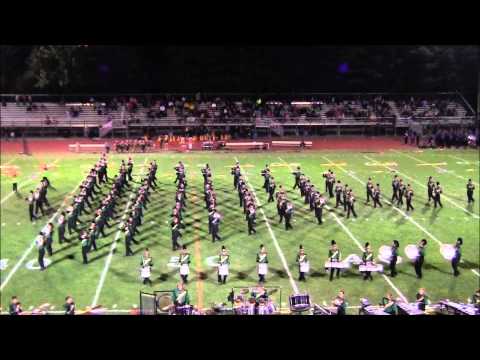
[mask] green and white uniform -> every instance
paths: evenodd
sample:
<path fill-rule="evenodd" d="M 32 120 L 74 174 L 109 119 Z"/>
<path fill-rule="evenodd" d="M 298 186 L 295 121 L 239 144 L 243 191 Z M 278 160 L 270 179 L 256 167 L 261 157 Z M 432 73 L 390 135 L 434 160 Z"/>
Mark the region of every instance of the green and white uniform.
<path fill-rule="evenodd" d="M 309 264 L 308 259 L 306 254 L 303 254 L 303 255 L 299 253 L 300 254 L 297 254 L 296 262 L 298 263 L 299 267 L 299 272 L 304 273 L 308 273 L 309 271 Z"/>
<path fill-rule="evenodd" d="M 144 279 L 149 278 L 151 275 L 151 267 L 153 266 L 153 262 L 151 257 L 144 257 L 142 254 L 141 261 L 141 277 Z"/>
<path fill-rule="evenodd" d="M 180 275 L 189 275 L 189 265 L 191 261 L 190 258 L 190 254 L 188 253 L 184 253 L 186 254 L 180 254 L 179 259 L 180 271 Z"/>
<path fill-rule="evenodd" d="M 258 274 L 261 275 L 266 275 L 268 272 L 268 262 L 267 253 L 257 253 L 257 256 L 256 261 L 258 264 Z"/>
<path fill-rule="evenodd" d="M 228 276 L 229 274 L 229 263 L 230 265 L 229 255 L 226 255 L 220 254 L 218 260 L 218 275 L 223 276 Z"/>

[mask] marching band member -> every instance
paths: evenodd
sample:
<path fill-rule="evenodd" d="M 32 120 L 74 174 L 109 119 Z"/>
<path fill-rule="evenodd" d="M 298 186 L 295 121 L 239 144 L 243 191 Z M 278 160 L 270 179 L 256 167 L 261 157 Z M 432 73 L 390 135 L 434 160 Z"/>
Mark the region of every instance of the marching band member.
<path fill-rule="evenodd" d="M 343 289 L 339 291 L 339 292 L 335 299 L 332 302 L 332 307 L 333 305 L 336 309 L 337 310 L 336 315 L 346 315 L 346 307 L 345 294 Z"/>
<path fill-rule="evenodd" d="M 425 311 L 426 307 L 430 302 L 428 297 L 426 294 L 425 288 L 420 288 L 417 294 L 416 295 L 416 300 L 418 307 L 419 310 L 424 311 Z"/>
<path fill-rule="evenodd" d="M 374 257 L 373 254 L 370 244 L 367 242 L 365 245 L 365 249 L 363 253 L 363 257 L 362 258 L 364 265 L 368 265 L 373 264 Z M 366 271 L 365 270 L 363 279 L 366 280 L 368 279 L 373 280 L 373 278 L 370 271 Z"/>
<path fill-rule="evenodd" d="M 187 246 L 183 244 L 180 254 L 179 259 L 180 271 L 180 275 L 182 279 L 183 283 L 187 284 L 188 282 L 189 269 L 190 259 L 190 255 L 187 251 Z"/>
<path fill-rule="evenodd" d="M 46 228 L 44 231 L 44 233 L 46 241 L 46 246 L 47 254 L 50 256 L 54 255 L 53 254 L 52 244 L 53 242 L 53 225 L 52 223 L 48 223 Z"/>
<path fill-rule="evenodd" d="M 418 255 L 414 262 L 414 266 L 417 278 L 421 279 L 422 277 L 422 267 L 424 262 L 425 252 L 425 248 L 427 244 L 427 240 L 426 239 L 422 239 L 417 247 L 418 251 Z"/>
<path fill-rule="evenodd" d="M 218 281 L 221 285 L 226 283 L 227 276 L 229 275 L 229 265 L 230 261 L 229 259 L 229 255 L 225 246 L 222 246 L 222 249 L 218 259 Z"/>
<path fill-rule="evenodd" d="M 141 270 L 141 276 L 143 280 L 143 284 L 150 283 L 148 284 L 152 285 L 152 281 L 150 279 L 151 273 L 151 269 L 153 265 L 153 260 L 151 256 L 150 255 L 149 250 L 150 249 L 146 248 L 141 258 L 141 264 L 140 262 Z"/>
<path fill-rule="evenodd" d="M 46 239 L 43 232 L 40 231 L 36 239 L 36 244 L 38 251 L 38 262 L 42 271 L 46 269 L 44 263 L 45 252 L 46 244 Z"/>
<path fill-rule="evenodd" d="M 299 253 L 297 254 L 296 261 L 299 266 L 299 281 L 306 281 L 305 274 L 309 272 L 309 263 L 303 247 L 301 244 L 299 247 Z"/>
<path fill-rule="evenodd" d="M 75 315 L 75 304 L 73 299 L 71 296 L 67 296 L 65 299 L 65 303 L 63 307 L 64 307 L 65 311 L 65 315 Z"/>
<path fill-rule="evenodd" d="M 21 303 L 18 300 L 17 296 L 12 296 L 10 305 L 9 306 L 9 314 L 12 315 L 18 315 L 22 313 Z"/>
<path fill-rule="evenodd" d="M 259 282 L 264 284 L 265 280 L 265 277 L 268 271 L 268 263 L 267 252 L 265 247 L 262 243 L 260 246 L 260 251 L 261 252 L 257 253 L 256 261 L 258 265 L 257 267 L 258 269 Z"/>
<path fill-rule="evenodd" d="M 176 307 L 180 306 L 189 305 L 190 304 L 190 300 L 189 296 L 188 291 L 185 286 L 182 282 L 177 283 L 177 287 L 173 290 L 172 295 L 173 300 L 174 298 L 174 306 Z"/>
<path fill-rule="evenodd" d="M 348 195 L 350 192 L 350 188 L 349 190 L 348 184 L 345 184 L 343 188 L 342 194 L 343 202 L 344 212 L 347 212 L 348 202 Z"/>
<path fill-rule="evenodd" d="M 471 303 L 479 310 L 480 310 L 480 288 L 476 290 L 475 294 L 473 294 L 470 300 Z"/>
<path fill-rule="evenodd" d="M 379 304 L 384 307 L 384 312 L 393 315 L 398 315 L 398 308 L 394 299 L 391 293 L 390 292 L 385 295 L 387 296 L 382 298 L 382 302 Z"/>
<path fill-rule="evenodd" d="M 269 185 L 271 174 L 270 175 L 270 170 L 268 166 L 268 164 L 266 164 L 264 169 L 262 170 L 261 174 L 264 178 L 264 183 L 263 187 L 266 191 L 268 194 L 269 190 Z"/>
<path fill-rule="evenodd" d="M 468 204 L 470 204 L 474 202 L 474 198 L 473 195 L 475 187 L 473 183 L 472 184 L 472 179 L 469 179 L 467 184 L 466 186 L 467 190 L 467 194 Z"/>
<path fill-rule="evenodd" d="M 316 199 L 314 204 L 315 216 L 317 219 L 319 225 L 321 225 L 323 223 L 322 219 L 323 213 L 323 209 L 326 203 L 326 199 L 323 196 L 323 194 L 320 194 Z"/>
<path fill-rule="evenodd" d="M 65 232 L 66 220 L 66 216 L 65 212 L 62 212 L 58 219 L 58 235 L 59 243 L 61 244 L 65 241 Z"/>
<path fill-rule="evenodd" d="M 295 189 L 295 188 L 300 186 L 300 178 L 302 175 L 301 171 L 300 166 L 297 166 L 297 170 L 291 173 L 294 175 L 295 179 L 295 183 L 293 187 L 294 191 Z"/>
<path fill-rule="evenodd" d="M 439 182 L 436 182 L 436 185 L 433 192 L 434 196 L 433 201 L 434 199 L 434 208 L 437 208 L 437 203 L 442 209 L 443 207 L 443 206 L 441 202 L 441 193 L 443 192 Z"/>
<path fill-rule="evenodd" d="M 378 206 L 383 207 L 381 202 L 380 201 L 381 190 L 380 189 L 380 184 L 377 183 L 375 188 L 372 187 L 372 198 L 374 202 L 374 208 L 376 208 L 378 204 Z"/>
<path fill-rule="evenodd" d="M 340 251 L 337 246 L 335 240 L 331 240 L 331 247 L 328 254 L 329 260 L 331 262 L 340 262 L 341 260 L 341 255 Z M 332 281 L 335 270 L 336 270 L 336 277 L 339 278 L 340 274 L 340 268 L 336 268 L 330 267 L 330 281 Z"/>
<path fill-rule="evenodd" d="M 25 200 L 28 202 L 29 206 L 29 213 L 30 221 L 33 222 L 37 217 L 34 213 L 34 207 L 35 203 L 34 194 L 33 190 L 31 190 L 29 195 L 28 196 Z"/>
<path fill-rule="evenodd" d="M 434 200 L 435 196 L 434 195 L 435 184 L 432 176 L 429 176 L 427 183 L 427 189 L 428 201 L 426 205 L 429 205 L 431 200 Z"/>
<path fill-rule="evenodd" d="M 81 241 L 82 253 L 83 264 L 88 264 L 88 259 L 87 255 L 90 249 L 90 243 L 89 238 L 86 232 L 87 231 L 83 231 L 80 237 Z"/>
<path fill-rule="evenodd" d="M 373 201 L 374 197 L 373 195 L 374 187 L 372 180 L 369 176 L 366 186 L 366 200 L 365 204 L 369 204 L 370 200 L 370 196 L 371 197 Z"/>
<path fill-rule="evenodd" d="M 221 218 L 220 212 L 219 214 L 216 209 L 213 209 L 214 212 L 212 220 L 212 242 L 215 242 L 215 240 L 221 240 L 221 238 L 218 234 L 219 230 L 219 226 Z"/>
<path fill-rule="evenodd" d="M 248 234 L 251 235 L 252 233 L 256 233 L 255 224 L 256 226 L 256 211 L 254 203 L 253 205 L 252 203 L 249 207 L 247 215 L 248 229 Z"/>
<path fill-rule="evenodd" d="M 343 203 L 341 200 L 343 189 L 343 185 L 341 184 L 341 180 L 339 180 L 338 179 L 337 184 L 335 187 L 336 203 L 335 208 L 338 208 L 339 205 L 343 205 Z"/>
<path fill-rule="evenodd" d="M 347 194 L 347 220 L 350 216 L 350 214 L 351 212 L 356 219 L 357 215 L 354 208 L 355 198 L 353 193 L 352 190 L 348 190 L 350 191 Z"/>
<path fill-rule="evenodd" d="M 397 261 L 398 257 L 399 242 L 397 240 L 393 240 L 393 243 L 391 247 L 390 269 L 390 275 L 391 277 L 395 277 L 397 275 L 396 266 Z"/>
<path fill-rule="evenodd" d="M 414 208 L 412 205 L 412 201 L 414 194 L 414 193 L 410 185 L 411 184 L 407 184 L 407 187 L 405 195 L 406 199 L 407 208 L 406 211 L 412 210 L 413 212 Z"/>
<path fill-rule="evenodd" d="M 398 175 L 394 175 L 394 177 L 392 181 L 392 194 L 391 201 L 393 207 L 394 200 L 397 200 L 398 202 L 398 198 L 399 184 Z"/>
<path fill-rule="evenodd" d="M 178 217 L 176 216 L 172 219 L 171 226 L 171 231 L 172 245 L 172 249 L 173 251 L 177 250 L 180 246 L 178 242 L 178 238 L 183 236 L 181 235 L 180 229 L 181 225 Z"/>
<path fill-rule="evenodd" d="M 285 215 L 285 228 L 286 230 L 293 229 L 292 224 L 291 226 L 291 221 L 294 211 L 293 204 L 289 201 L 288 200 L 286 204 Z"/>
<path fill-rule="evenodd" d="M 268 187 L 268 191 L 269 195 L 268 202 L 274 202 L 274 197 L 276 186 L 275 181 L 273 177 L 272 176 L 270 180 L 269 178 Z"/>
<path fill-rule="evenodd" d="M 458 264 L 460 263 L 461 255 L 461 247 L 463 243 L 463 239 L 460 237 L 459 237 L 456 242 L 455 247 L 454 245 L 455 251 L 455 252 L 454 256 L 451 261 L 451 264 L 454 272 L 454 276 L 456 276 L 460 275 L 460 272 L 458 270 Z"/>

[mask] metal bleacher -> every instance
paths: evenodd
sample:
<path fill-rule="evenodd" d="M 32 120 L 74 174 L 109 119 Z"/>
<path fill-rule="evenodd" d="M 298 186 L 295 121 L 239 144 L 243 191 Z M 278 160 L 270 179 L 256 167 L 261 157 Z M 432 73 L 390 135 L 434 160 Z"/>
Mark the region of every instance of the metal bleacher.
<path fill-rule="evenodd" d="M 197 109 L 205 115 L 201 117 L 173 108 L 167 108 L 163 117 L 148 117 L 149 107 L 145 107 L 140 100 L 134 113 L 127 110 L 125 105 L 119 105 L 116 110 L 109 109 L 107 113 L 97 113 L 94 103 L 87 100 L 89 95 L 71 95 L 66 100 L 54 95 L 32 95 L 36 109 L 27 111 L 27 105 L 15 103 L 15 94 L 2 94 L 2 104 L 0 111 L 1 129 L 42 129 L 59 130 L 63 129 L 80 130 L 92 128 L 100 129 L 100 136 L 105 136 L 113 129 L 136 129 L 140 131 L 144 128 L 170 129 L 203 126 L 225 127 L 234 126 L 254 127 L 261 130 L 269 131 L 281 137 L 288 128 L 314 127 L 333 128 L 365 128 L 373 126 L 381 126 L 392 129 L 411 126 L 413 122 L 424 125 L 433 124 L 458 124 L 467 125 L 475 123 L 474 111 L 465 99 L 458 93 L 450 93 L 428 94 L 427 99 L 448 99 L 447 109 L 456 109 L 456 116 L 421 116 L 429 109 L 430 103 L 424 106 L 416 106 L 413 116 L 402 116 L 397 102 L 399 98 L 408 99 L 412 94 L 322 94 L 272 94 L 266 97 L 274 100 L 265 100 L 268 109 L 269 104 L 288 104 L 293 111 L 285 113 L 283 109 L 275 117 L 272 111 L 255 111 L 242 115 L 242 104 L 239 100 L 247 95 L 251 99 L 255 99 L 259 95 L 238 94 L 210 95 L 209 99 L 196 104 Z M 372 99 L 380 95 L 390 107 L 391 115 L 384 117 L 377 116 L 363 117 L 327 115 L 339 103 L 347 103 L 352 112 L 365 110 L 358 100 Z M 219 97 L 231 100 L 236 108 L 235 115 L 221 116 L 223 105 L 211 107 L 212 100 Z M 116 95 L 109 96 L 101 95 L 95 104 L 105 104 Z M 147 97 L 155 99 L 158 94 L 134 94 L 140 99 Z M 81 110 L 77 116 L 72 116 L 70 109 L 73 106 Z M 422 99 L 422 95 L 414 95 L 416 99 Z M 302 107 L 309 112 L 298 111 Z M 188 98 L 193 99 L 195 95 L 189 94 Z M 332 101 L 333 96 L 340 100 Z"/>

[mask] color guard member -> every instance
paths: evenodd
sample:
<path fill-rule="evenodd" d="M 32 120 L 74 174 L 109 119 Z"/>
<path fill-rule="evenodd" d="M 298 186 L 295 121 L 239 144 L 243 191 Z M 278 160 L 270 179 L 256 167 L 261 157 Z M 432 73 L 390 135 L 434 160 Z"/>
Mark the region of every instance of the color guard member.
<path fill-rule="evenodd" d="M 225 246 L 222 246 L 222 249 L 220 255 L 219 253 L 218 262 L 218 281 L 221 285 L 226 283 L 227 276 L 229 275 L 229 265 L 230 261 L 229 257 L 230 257 Z"/>
<path fill-rule="evenodd" d="M 256 261 L 258 265 L 257 264 L 257 269 L 260 283 L 264 283 L 265 281 L 265 276 L 267 275 L 268 271 L 268 261 L 267 252 L 265 246 L 261 243 L 259 253 L 257 253 Z"/>
<path fill-rule="evenodd" d="M 183 283 L 187 284 L 188 282 L 189 269 L 189 265 L 191 261 L 190 259 L 190 255 L 187 250 L 187 246 L 183 244 L 179 257 L 180 273 Z"/>

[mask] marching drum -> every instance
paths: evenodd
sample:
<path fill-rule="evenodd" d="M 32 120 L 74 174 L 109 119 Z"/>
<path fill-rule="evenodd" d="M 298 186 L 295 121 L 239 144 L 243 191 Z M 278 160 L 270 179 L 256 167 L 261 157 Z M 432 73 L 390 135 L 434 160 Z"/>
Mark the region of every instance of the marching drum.
<path fill-rule="evenodd" d="M 310 309 L 311 306 L 309 294 L 297 294 L 289 297 L 289 299 L 290 307 L 291 311 L 304 311 Z"/>
<path fill-rule="evenodd" d="M 370 262 L 367 262 L 367 264 L 359 266 L 359 271 L 362 272 L 383 272 L 383 265 L 381 264 L 374 264 Z"/>
<path fill-rule="evenodd" d="M 149 266 L 145 266 L 140 269 L 141 271 L 141 277 L 144 278 L 149 278 L 151 275 L 151 267 Z"/>
<path fill-rule="evenodd" d="M 256 302 L 254 298 L 251 298 L 246 306 L 247 310 L 247 315 L 255 315 L 256 313 Z"/>
<path fill-rule="evenodd" d="M 378 257 L 382 262 L 386 263 L 390 263 L 392 255 L 391 247 L 389 246 L 384 245 L 379 248 L 379 253 Z M 397 256 L 397 264 L 399 264 L 402 262 L 402 258 L 399 256 Z"/>
<path fill-rule="evenodd" d="M 336 268 L 340 269 L 344 269 L 349 268 L 349 263 L 343 262 L 336 262 L 326 261 L 325 264 L 325 269 Z"/>
<path fill-rule="evenodd" d="M 193 306 L 191 305 L 186 305 L 182 306 L 179 306 L 175 307 L 175 315 L 192 315 L 193 311 Z"/>
<path fill-rule="evenodd" d="M 406 255 L 409 259 L 414 261 L 419 256 L 419 252 L 417 246 L 412 244 L 405 246 L 405 253 Z"/>
<path fill-rule="evenodd" d="M 300 272 L 307 273 L 309 272 L 310 266 L 308 261 L 306 262 L 304 262 L 300 263 Z"/>
<path fill-rule="evenodd" d="M 268 264 L 266 263 L 259 263 L 258 266 L 258 274 L 261 275 L 267 275 L 268 269 Z"/>
<path fill-rule="evenodd" d="M 167 293 L 157 294 L 157 300 L 156 298 L 158 308 L 160 312 L 165 313 L 169 312 L 173 304 L 173 300 L 171 294 Z"/>
<path fill-rule="evenodd" d="M 229 273 L 228 264 L 223 264 L 218 266 L 218 272 L 220 276 L 228 276 Z"/>
<path fill-rule="evenodd" d="M 180 267 L 180 274 L 183 275 L 189 275 L 189 268 L 188 264 L 182 264 Z"/>
<path fill-rule="evenodd" d="M 451 261 L 455 255 L 455 248 L 453 245 L 449 244 L 442 244 L 440 248 L 440 252 L 441 254 L 446 260 Z"/>

